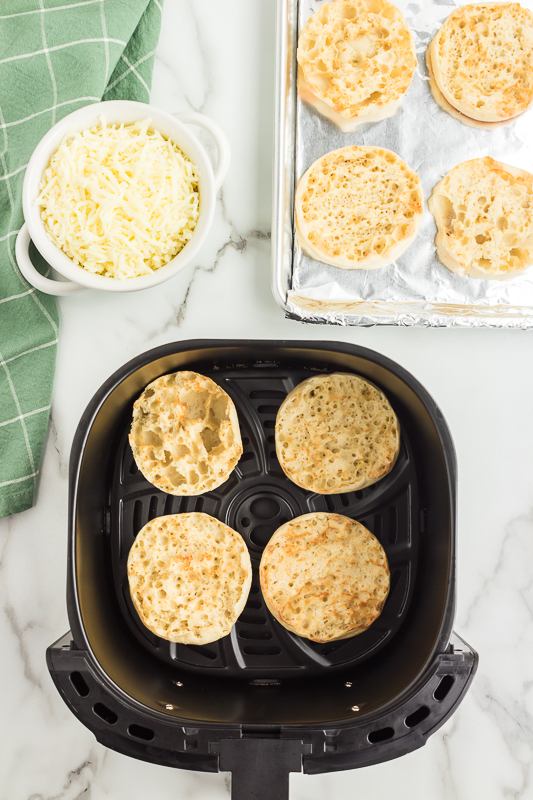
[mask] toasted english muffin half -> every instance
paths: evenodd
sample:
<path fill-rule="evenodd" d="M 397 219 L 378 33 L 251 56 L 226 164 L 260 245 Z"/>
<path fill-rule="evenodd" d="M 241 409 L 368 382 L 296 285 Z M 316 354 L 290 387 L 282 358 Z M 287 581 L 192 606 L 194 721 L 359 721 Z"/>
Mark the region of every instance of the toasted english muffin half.
<path fill-rule="evenodd" d="M 196 495 L 212 490 L 225 482 L 236 465 L 242 453 L 241 435 L 235 406 L 228 394 L 211 379 L 191 371 L 182 371 L 159 377 L 149 384 L 136 401 L 133 408 L 133 418 L 129 439 L 136 464 L 145 477 L 156 487 L 174 495 Z"/>
<path fill-rule="evenodd" d="M 397 417 L 384 393 L 376 386 L 362 377 L 349 373 L 334 373 L 327 375 L 319 375 L 306 379 L 290 392 L 279 408 L 275 426 L 276 453 L 283 470 L 292 481 L 303 488 L 321 494 L 334 494 L 359 490 L 380 480 L 390 472 L 397 459 L 400 446 L 400 429 Z"/>
<path fill-rule="evenodd" d="M 453 168 L 435 187 L 428 203 L 437 225 L 436 245 L 438 257 L 447 268 L 458 274 L 487 279 L 501 279 L 511 277 L 533 265 L 533 175 L 521 170 L 486 157 L 466 161 Z"/>
<path fill-rule="evenodd" d="M 360 125 L 377 122 L 391 117 L 399 110 L 403 97 L 363 116 L 359 117 L 347 118 L 336 111 L 324 101 L 315 95 L 307 83 L 301 66 L 299 66 L 297 76 L 297 87 L 299 96 L 302 101 L 307 104 L 314 107 L 318 113 L 325 117 L 335 124 L 344 132 L 354 132 Z"/>
<path fill-rule="evenodd" d="M 423 214 L 423 193 L 419 177 L 398 155 L 387 149 L 373 146 L 348 146 L 328 153 L 313 163 L 299 181 L 295 196 L 296 230 L 298 242 L 306 254 L 319 261 L 345 269 L 373 269 L 386 266 L 399 257 L 416 238 Z"/>
<path fill-rule="evenodd" d="M 264 550 L 260 564 L 260 583 L 267 607 L 278 622 L 291 632 L 316 642 L 328 642 L 352 637 L 366 631 L 380 615 L 389 592 L 390 574 L 386 553 L 376 537 L 361 524 L 349 518 L 338 514 L 314 512 L 296 518 L 281 526 L 272 537 Z"/>
<path fill-rule="evenodd" d="M 470 127 L 485 130 L 493 130 L 496 128 L 512 125 L 514 119 L 505 120 L 497 122 L 489 122 L 472 119 L 459 111 L 448 101 L 439 88 L 435 80 L 431 57 L 431 46 L 426 49 L 426 61 L 428 72 L 428 81 L 430 90 L 433 98 L 439 107 L 455 119 Z"/>
<path fill-rule="evenodd" d="M 429 47 L 434 79 L 440 91 L 453 107 L 469 118 L 486 122 L 494 122 L 511 119 L 525 111 L 533 101 L 533 13 L 516 3 L 485 3 L 460 6 L 451 13 L 433 39 Z"/>
<path fill-rule="evenodd" d="M 417 63 L 413 36 L 400 10 L 387 0 L 335 0 L 323 4 L 304 26 L 299 37 L 297 57 L 306 84 L 315 96 L 345 120 L 371 121 L 373 116 L 401 100 L 410 85 Z"/>
<path fill-rule="evenodd" d="M 215 641 L 228 634 L 244 607 L 250 590 L 252 573 L 250 557 L 244 541 L 239 534 L 218 520 L 204 513 L 194 512 L 159 517 L 147 523 L 138 534 L 128 556 L 127 569 L 130 592 L 133 604 L 143 624 L 156 635 L 172 642 L 200 645 Z"/>

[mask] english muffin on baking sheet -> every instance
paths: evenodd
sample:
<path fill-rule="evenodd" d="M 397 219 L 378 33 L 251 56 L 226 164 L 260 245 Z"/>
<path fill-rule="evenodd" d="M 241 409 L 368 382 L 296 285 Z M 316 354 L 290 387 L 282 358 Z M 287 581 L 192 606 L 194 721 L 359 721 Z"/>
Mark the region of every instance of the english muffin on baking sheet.
<path fill-rule="evenodd" d="M 358 126 L 364 123 L 375 123 L 392 116 L 400 109 L 402 98 L 392 103 L 386 105 L 380 109 L 364 116 L 353 119 L 348 119 L 337 112 L 325 102 L 315 95 L 307 83 L 302 69 L 299 65 L 297 75 L 297 86 L 300 99 L 305 103 L 312 106 L 322 115 L 338 126 L 343 132 L 347 133 L 354 132 Z"/>
<path fill-rule="evenodd" d="M 241 435 L 235 406 L 228 394 L 211 379 L 191 371 L 181 371 L 158 378 L 148 385 L 134 404 L 132 425 L 129 440 L 137 466 L 146 478 L 156 487 L 174 495 L 196 495 L 212 490 L 225 482 L 236 465 L 242 453 Z"/>
<path fill-rule="evenodd" d="M 428 203 L 437 225 L 436 245 L 439 258 L 444 265 L 453 272 L 472 277 L 491 279 L 510 278 L 533 264 L 533 175 L 524 171 L 486 157 L 466 161 L 452 169 L 435 187 Z"/>
<path fill-rule="evenodd" d="M 295 518 L 279 528 L 266 546 L 260 564 L 260 582 L 266 604 L 274 617 L 289 631 L 317 642 L 326 642 L 353 637 L 365 631 L 380 615 L 389 592 L 390 574 L 386 554 L 376 537 L 361 524 L 345 516 L 330 513 L 314 512 Z"/>
<path fill-rule="evenodd" d="M 147 523 L 138 534 L 128 556 L 127 571 L 131 597 L 135 608 L 143 624 L 156 635 L 172 642 L 200 645 L 216 641 L 229 633 L 245 605 L 250 590 L 252 571 L 249 553 L 242 537 L 235 531 L 207 514 L 196 512 L 159 517 Z"/>
<path fill-rule="evenodd" d="M 388 265 L 398 258 L 416 238 L 423 214 L 423 193 L 419 177 L 398 155 L 389 150 L 374 146 L 349 146 L 328 153 L 313 163 L 299 181 L 295 196 L 295 210 L 297 239 L 304 252 L 311 257 L 327 264 L 346 269 L 373 269 Z"/>
<path fill-rule="evenodd" d="M 462 114 L 472 119 L 487 122 L 494 122 L 511 119 L 525 111 L 533 102 L 533 13 L 516 3 L 486 3 L 460 6 L 451 13 L 433 39 L 429 47 L 430 57 L 434 80 L 445 99 Z"/>
<path fill-rule="evenodd" d="M 400 10 L 387 0 L 336 0 L 323 4 L 304 26 L 299 36 L 297 58 L 300 68 L 299 89 L 304 99 L 314 104 L 319 112 L 327 116 L 346 130 L 353 130 L 358 123 L 376 121 L 394 113 L 411 82 L 417 63 L 413 37 Z"/>
<path fill-rule="evenodd" d="M 304 489 L 321 494 L 334 494 L 356 491 L 377 482 L 391 471 L 397 459 L 400 446 L 400 427 L 395 413 L 383 392 L 366 379 L 350 373 L 335 373 L 327 375 L 319 375 L 306 379 L 290 392 L 279 408 L 275 428 L 276 453 L 283 470 L 292 481 Z"/>
<path fill-rule="evenodd" d="M 498 122 L 489 122 L 472 119 L 459 111 L 453 106 L 448 101 L 439 88 L 435 80 L 431 57 L 431 46 L 426 49 L 426 61 L 429 79 L 428 82 L 432 96 L 436 103 L 447 113 L 451 116 L 469 127 L 480 129 L 489 130 L 510 125 L 513 123 L 513 119 L 506 120 Z"/>

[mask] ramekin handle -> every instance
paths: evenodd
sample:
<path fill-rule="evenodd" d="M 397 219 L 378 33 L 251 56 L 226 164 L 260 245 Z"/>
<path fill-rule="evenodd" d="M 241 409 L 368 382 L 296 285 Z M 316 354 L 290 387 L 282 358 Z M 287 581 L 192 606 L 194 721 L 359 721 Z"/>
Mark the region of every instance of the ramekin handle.
<path fill-rule="evenodd" d="M 29 283 L 40 291 L 49 295 L 62 296 L 70 295 L 86 288 L 74 282 L 68 281 L 58 281 L 47 278 L 40 274 L 34 266 L 30 259 L 29 254 L 30 237 L 26 222 L 20 230 L 17 236 L 15 250 L 17 264 L 23 276 Z"/>
<path fill-rule="evenodd" d="M 197 125 L 205 129 L 213 138 L 217 147 L 218 161 L 214 174 L 216 191 L 219 190 L 228 171 L 231 160 L 231 149 L 226 135 L 218 124 L 208 117 L 200 113 L 191 111 L 179 112 L 173 114 L 180 122 Z"/>

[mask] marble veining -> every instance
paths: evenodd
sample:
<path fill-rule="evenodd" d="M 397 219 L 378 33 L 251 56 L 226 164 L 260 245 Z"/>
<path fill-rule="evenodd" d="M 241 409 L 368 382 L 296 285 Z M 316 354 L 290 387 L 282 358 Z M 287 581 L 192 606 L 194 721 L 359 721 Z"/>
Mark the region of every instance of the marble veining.
<path fill-rule="evenodd" d="M 180 328 L 185 319 L 189 297 L 198 272 L 209 274 L 214 273 L 229 247 L 233 249 L 240 254 L 244 254 L 248 248 L 255 240 L 266 241 L 270 240 L 270 231 L 251 230 L 243 234 L 239 233 L 228 215 L 225 202 L 223 189 L 221 189 L 218 200 L 222 210 L 223 217 L 230 227 L 230 237 L 218 248 L 212 265 L 208 267 L 196 265 L 194 269 L 183 299 L 175 311 L 174 318 L 170 320 L 158 331 L 157 335 L 165 334 L 173 327 Z"/>
<path fill-rule="evenodd" d="M 52 413 L 36 508 L 0 523 L 0 800 L 219 800 L 229 798 L 229 776 L 173 770 L 129 759 L 100 746 L 64 705 L 51 681 L 45 663 L 45 648 L 68 630 L 65 598 L 69 451 L 78 420 L 97 388 L 122 364 L 147 349 L 179 338 L 306 339 L 354 342 L 381 351 L 414 373 L 440 405 L 455 438 L 459 466 L 457 631 L 480 653 L 479 673 L 458 712 L 418 751 L 398 760 L 353 772 L 291 777 L 291 800 L 370 797 L 380 800 L 531 800 L 533 793 L 533 419 L 531 415 L 533 338 L 523 332 L 404 329 L 346 329 L 302 325 L 285 319 L 270 294 L 270 228 L 275 25 L 275 0 L 166 0 L 154 76 L 152 102 L 170 112 L 192 109 L 211 115 L 227 132 L 233 151 L 232 167 L 219 196 L 212 233 L 193 264 L 169 283 L 142 293 L 120 296 L 86 293 L 59 301 L 61 325 Z"/>

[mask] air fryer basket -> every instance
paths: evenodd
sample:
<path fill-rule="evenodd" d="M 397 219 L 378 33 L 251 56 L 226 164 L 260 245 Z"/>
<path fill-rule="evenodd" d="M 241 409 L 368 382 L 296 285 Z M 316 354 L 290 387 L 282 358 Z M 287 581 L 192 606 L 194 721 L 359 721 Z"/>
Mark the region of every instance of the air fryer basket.
<path fill-rule="evenodd" d="M 477 655 L 452 632 L 455 597 L 455 512 L 456 466 L 452 440 L 439 408 L 414 378 L 391 360 L 364 348 L 339 343 L 193 341 L 166 345 L 137 357 L 112 376 L 96 394 L 80 421 L 73 445 L 70 468 L 69 557 L 67 602 L 72 632 L 47 650 L 49 670 L 67 705 L 104 745 L 134 757 L 180 768 L 232 771 L 233 798 L 287 798 L 289 771 L 322 772 L 352 768 L 385 761 L 420 747 L 454 710 L 466 692 L 477 665 Z M 351 639 L 320 645 L 298 638 L 279 626 L 264 606 L 257 575 L 261 552 L 273 532 L 287 519 L 314 510 L 333 511 L 353 517 L 367 526 L 383 543 L 391 568 L 391 592 L 381 616 L 368 631 Z M 197 510 L 209 513 L 239 531 L 248 543 L 255 575 L 247 605 L 230 635 L 211 645 L 195 647 L 167 643 L 143 628 L 130 602 L 125 567 L 128 552 L 140 527 L 157 515 Z M 285 478 L 276 457 L 273 437 L 276 412 L 287 393 L 310 374 L 342 370 L 366 376 L 385 391 L 399 417 L 402 434 L 401 456 L 385 480 L 360 492 L 325 497 L 304 491 Z M 136 469 L 127 438 L 133 402 L 147 384 L 160 375 L 183 368 L 209 375 L 232 396 L 239 415 L 245 453 L 225 485 L 200 497 L 179 498 L 157 490 Z"/>

